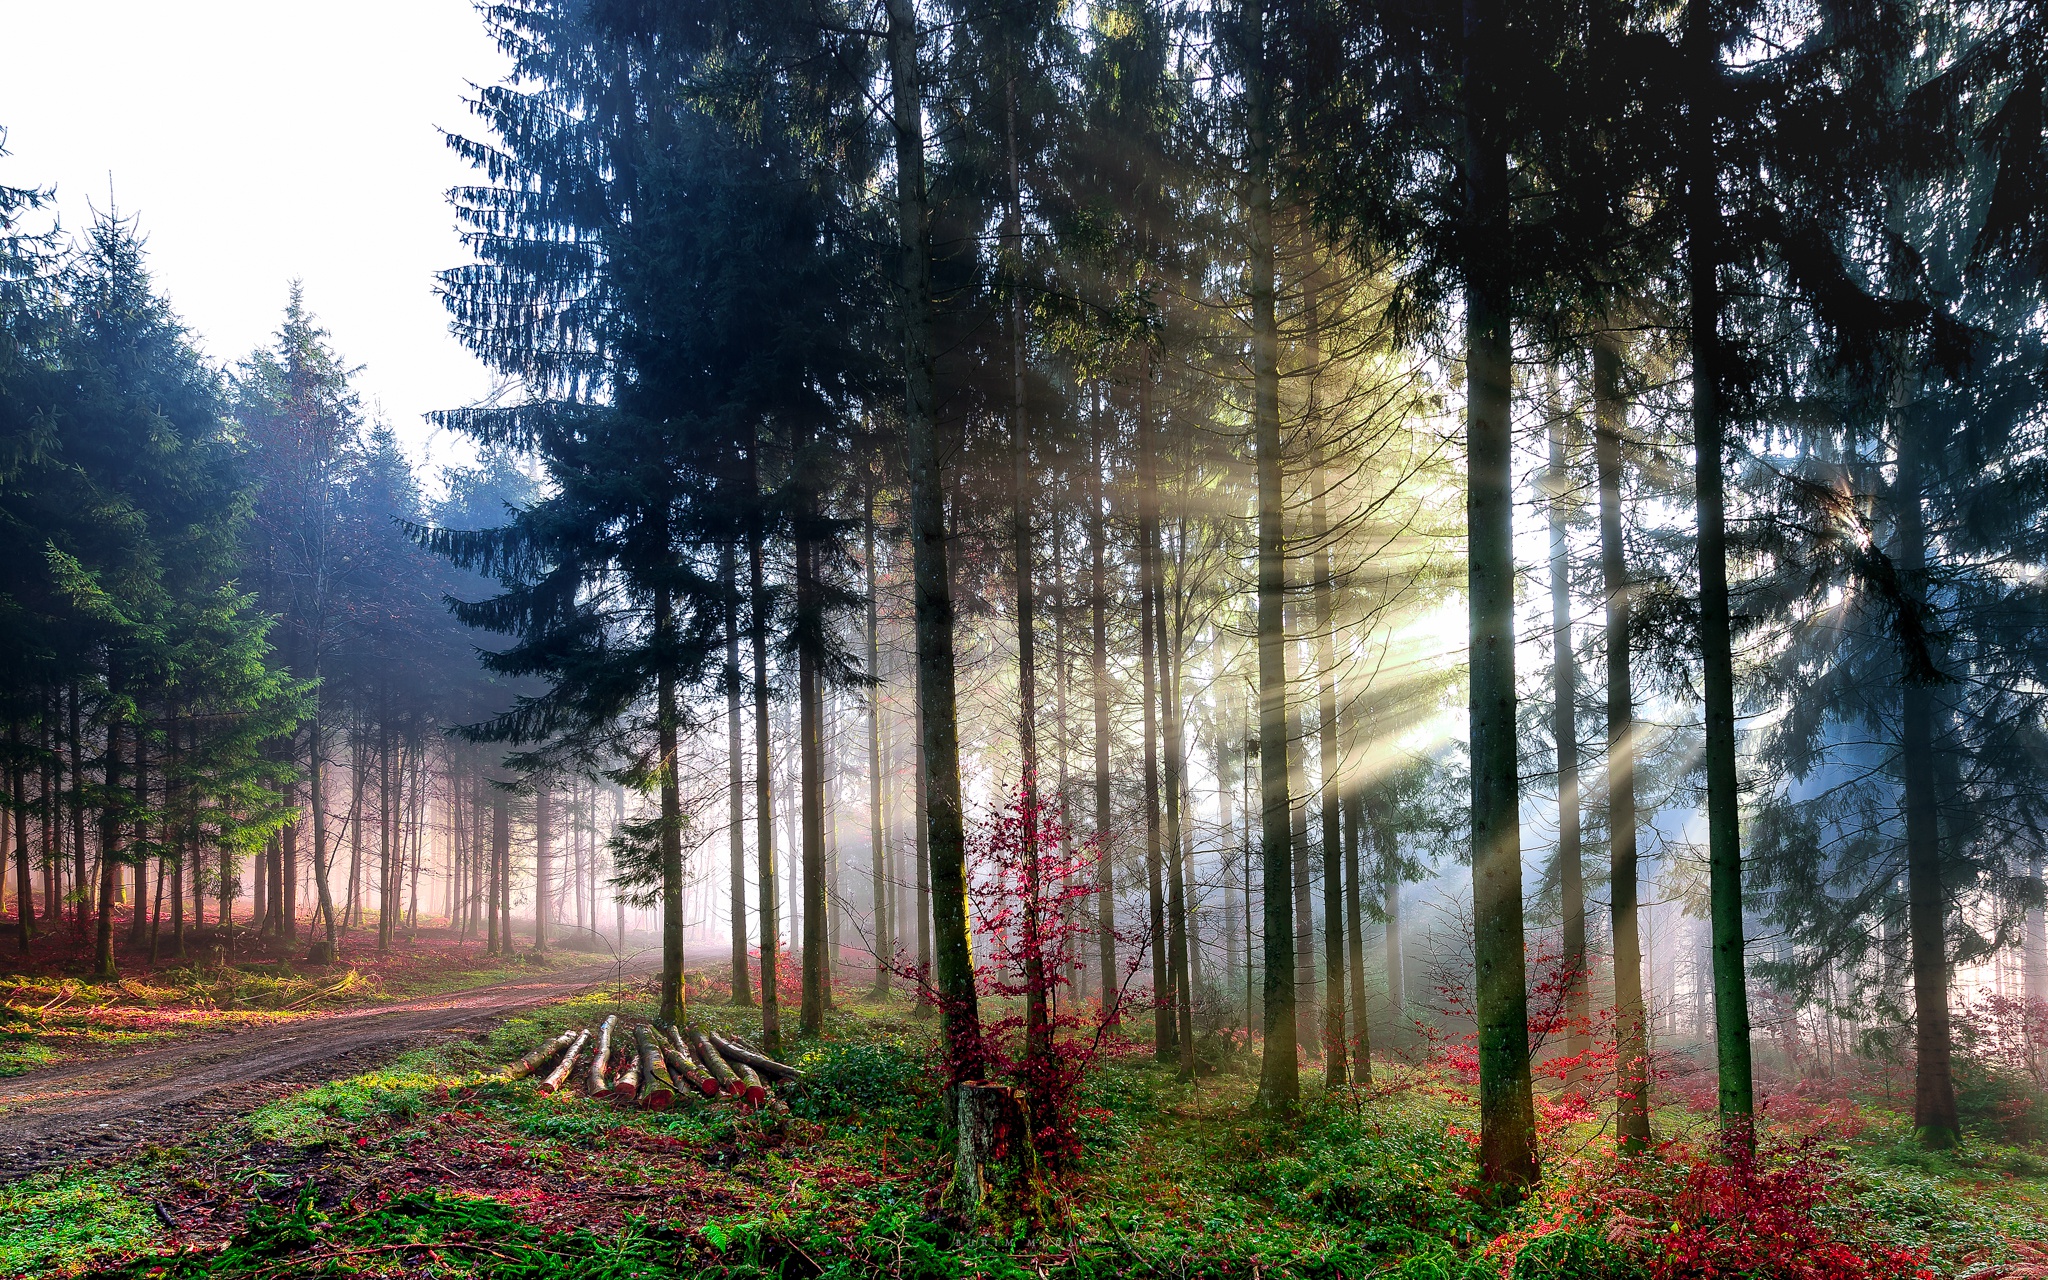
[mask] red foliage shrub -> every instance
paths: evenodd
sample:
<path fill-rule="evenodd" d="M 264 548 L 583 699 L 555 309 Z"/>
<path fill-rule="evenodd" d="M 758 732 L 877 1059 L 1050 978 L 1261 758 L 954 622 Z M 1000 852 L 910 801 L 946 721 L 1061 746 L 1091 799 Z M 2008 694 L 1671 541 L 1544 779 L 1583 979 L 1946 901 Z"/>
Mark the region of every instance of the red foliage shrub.
<path fill-rule="evenodd" d="M 1542 1190 L 1537 1219 L 1527 1228 L 1499 1237 L 1486 1252 L 1508 1275 L 1519 1252 L 1536 1240 L 1559 1231 L 1593 1232 L 1626 1254 L 1655 1280 L 1934 1280 L 1923 1252 L 1894 1249 L 1864 1237 L 1861 1220 L 1839 1197 L 1840 1177 L 1827 1158 L 1806 1145 L 1753 1157 L 1714 1158 L 1698 1155 L 1673 1160 L 1587 1161 L 1552 1166 Z"/>

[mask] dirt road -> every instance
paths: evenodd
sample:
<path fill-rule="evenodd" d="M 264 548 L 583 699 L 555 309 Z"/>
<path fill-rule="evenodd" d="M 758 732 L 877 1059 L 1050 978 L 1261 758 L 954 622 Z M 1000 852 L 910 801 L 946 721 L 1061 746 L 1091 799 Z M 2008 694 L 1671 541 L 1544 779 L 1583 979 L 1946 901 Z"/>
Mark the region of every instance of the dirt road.
<path fill-rule="evenodd" d="M 368 1009 L 337 1013 L 283 1025 L 274 1031 L 214 1034 L 113 1059 L 48 1069 L 0 1080 L 0 1182 L 8 1182 L 45 1169 L 154 1142 L 177 1140 L 302 1088 L 366 1071 L 413 1047 L 450 1036 L 470 1034 L 515 1011 L 571 996 L 612 979 L 621 972 L 612 964 L 586 966 Z M 638 977 L 643 967 L 628 965 L 626 976 Z"/>

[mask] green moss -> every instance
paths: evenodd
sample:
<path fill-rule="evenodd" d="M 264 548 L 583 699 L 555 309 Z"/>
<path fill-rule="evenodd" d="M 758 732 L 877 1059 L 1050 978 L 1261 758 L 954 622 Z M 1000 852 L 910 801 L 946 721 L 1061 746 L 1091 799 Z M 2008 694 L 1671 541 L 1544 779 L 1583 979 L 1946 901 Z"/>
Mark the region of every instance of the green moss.
<path fill-rule="evenodd" d="M 0 1275 L 46 1274 L 85 1267 L 98 1255 L 141 1247 L 155 1233 L 158 1223 L 149 1204 L 115 1186 L 86 1176 L 44 1175 L 0 1188 Z"/>

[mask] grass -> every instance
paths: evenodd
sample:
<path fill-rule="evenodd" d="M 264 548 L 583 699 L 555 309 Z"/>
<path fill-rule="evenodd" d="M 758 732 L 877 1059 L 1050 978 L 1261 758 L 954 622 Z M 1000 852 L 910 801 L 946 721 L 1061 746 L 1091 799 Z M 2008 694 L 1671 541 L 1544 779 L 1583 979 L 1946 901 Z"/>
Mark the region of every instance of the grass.
<path fill-rule="evenodd" d="M 1049 1226 L 1033 1234 L 998 1220 L 970 1230 L 936 1212 L 935 1192 L 948 1168 L 939 1098 L 930 1071 L 933 1028 L 900 1005 L 848 1004 L 829 1017 L 825 1035 L 791 1049 L 810 1079 L 785 1091 L 793 1114 L 783 1122 L 697 1101 L 657 1115 L 493 1079 L 493 1069 L 562 1027 L 653 1012 L 652 990 L 639 986 L 593 993 L 510 1021 L 486 1036 L 412 1053 L 378 1071 L 302 1092 L 179 1146 L 141 1152 L 117 1164 L 17 1186 L 0 1205 L 0 1271 L 192 1278 L 323 1275 L 617 1278 L 658 1275 L 961 1278 L 1394 1277 L 1398 1280 L 1515 1280 L 1642 1280 L 1647 1273 L 1576 1208 L 1619 1186 L 1596 1122 L 1546 1123 L 1544 1192 L 1519 1206 L 1497 1207 L 1476 1193 L 1467 1093 L 1442 1072 L 1382 1063 L 1371 1095 L 1309 1092 L 1296 1123 L 1272 1125 L 1249 1115 L 1253 1062 L 1225 1057 L 1218 1075 L 1179 1085 L 1137 1045 L 1111 1059 L 1086 1085 L 1082 1158 L 1057 1176 Z M 1816 1214 L 1860 1248 L 1916 1250 L 1934 1275 L 1958 1276 L 2015 1242 L 2048 1237 L 2048 1181 L 2038 1152 L 1981 1140 L 1940 1158 L 1917 1151 L 1896 1114 L 1861 1101 L 1828 1108 L 1826 1133 L 1780 1125 L 1772 1137 L 1827 1152 L 1828 1195 Z M 1682 1181 L 1688 1153 L 1677 1144 L 1620 1190 L 1640 1197 Z M 695 1019 L 730 1032 L 758 1033 L 758 1017 L 699 1001 Z M 1700 1117 L 1679 1105 L 1659 1113 L 1659 1132 L 1685 1132 Z"/>

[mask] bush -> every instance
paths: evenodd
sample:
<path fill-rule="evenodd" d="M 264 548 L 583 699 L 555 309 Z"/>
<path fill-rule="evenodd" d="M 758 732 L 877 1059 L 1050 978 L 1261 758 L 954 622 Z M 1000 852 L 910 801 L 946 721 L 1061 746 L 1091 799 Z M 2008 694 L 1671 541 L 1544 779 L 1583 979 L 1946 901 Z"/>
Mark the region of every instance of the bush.
<path fill-rule="evenodd" d="M 2038 1142 L 2048 1135 L 2048 1097 L 2024 1075 L 1969 1056 L 1958 1055 L 1953 1061 L 1953 1076 L 1959 1115 L 1966 1131 L 1977 1137 L 2012 1145 Z"/>

